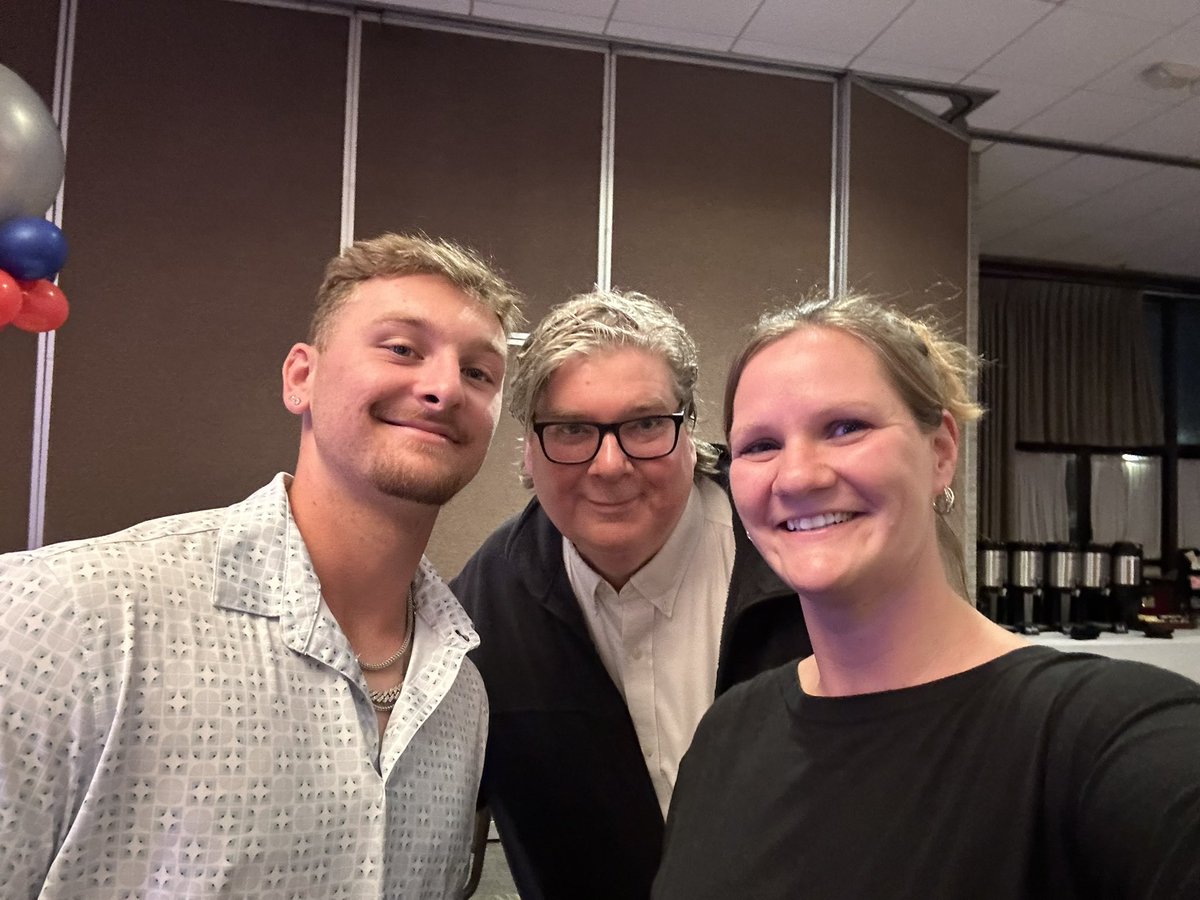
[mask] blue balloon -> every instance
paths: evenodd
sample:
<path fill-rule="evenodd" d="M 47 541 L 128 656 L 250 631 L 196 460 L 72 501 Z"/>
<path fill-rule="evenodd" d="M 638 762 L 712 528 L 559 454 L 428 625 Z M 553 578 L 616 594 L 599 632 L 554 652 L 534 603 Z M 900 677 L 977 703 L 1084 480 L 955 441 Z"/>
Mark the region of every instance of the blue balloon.
<path fill-rule="evenodd" d="M 0 224 L 0 268 L 21 281 L 44 279 L 53 279 L 65 263 L 68 249 L 66 239 L 62 231 L 52 223 L 42 218 L 30 217 L 19 217 Z"/>

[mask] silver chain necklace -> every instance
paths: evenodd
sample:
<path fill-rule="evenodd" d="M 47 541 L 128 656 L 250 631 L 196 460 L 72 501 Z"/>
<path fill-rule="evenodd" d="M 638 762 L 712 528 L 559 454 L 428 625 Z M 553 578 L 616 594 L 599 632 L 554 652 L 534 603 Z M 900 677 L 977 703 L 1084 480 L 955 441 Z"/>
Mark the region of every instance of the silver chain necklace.
<path fill-rule="evenodd" d="M 411 642 L 414 620 L 413 592 L 410 584 L 406 600 L 407 605 L 406 634 L 404 640 L 397 651 L 382 663 L 374 664 L 368 663 L 356 654 L 356 658 L 362 670 L 374 672 L 386 670 L 396 663 L 406 652 Z"/>
<path fill-rule="evenodd" d="M 369 671 L 379 671 L 390 667 L 403 657 L 410 645 L 415 628 L 415 606 L 410 585 L 408 597 L 406 636 L 398 651 L 383 664 L 366 664 L 356 656 L 362 669 Z M 403 672 L 399 681 L 390 688 L 380 691 L 367 689 L 373 707 L 379 712 L 390 712 L 401 695 L 405 680 Z"/>

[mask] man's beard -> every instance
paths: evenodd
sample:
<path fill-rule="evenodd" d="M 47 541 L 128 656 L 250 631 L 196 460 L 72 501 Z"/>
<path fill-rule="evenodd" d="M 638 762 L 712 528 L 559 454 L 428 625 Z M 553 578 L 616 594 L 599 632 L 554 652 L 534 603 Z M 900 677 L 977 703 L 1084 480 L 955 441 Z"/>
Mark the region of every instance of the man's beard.
<path fill-rule="evenodd" d="M 410 448 L 403 459 L 393 461 L 387 465 L 377 462 L 371 474 L 371 481 L 381 493 L 400 499 L 437 507 L 443 506 L 459 492 L 477 473 L 479 466 L 469 471 L 449 467 L 445 468 L 433 465 L 427 467 L 414 463 L 414 457 L 418 460 L 423 456 L 436 461 L 442 454 L 434 450 L 424 453 Z"/>

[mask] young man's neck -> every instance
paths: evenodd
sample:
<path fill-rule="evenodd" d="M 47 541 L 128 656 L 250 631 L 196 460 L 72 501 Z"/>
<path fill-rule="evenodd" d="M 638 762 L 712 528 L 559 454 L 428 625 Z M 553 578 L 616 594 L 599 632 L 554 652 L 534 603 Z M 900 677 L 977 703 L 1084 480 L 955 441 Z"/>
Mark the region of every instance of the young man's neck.
<path fill-rule="evenodd" d="M 303 538 L 328 607 L 349 635 L 362 629 L 378 629 L 385 632 L 403 627 L 404 605 L 403 600 L 427 545 L 439 508 L 387 496 L 375 491 L 356 492 L 299 467 L 288 494 L 292 513 Z"/>

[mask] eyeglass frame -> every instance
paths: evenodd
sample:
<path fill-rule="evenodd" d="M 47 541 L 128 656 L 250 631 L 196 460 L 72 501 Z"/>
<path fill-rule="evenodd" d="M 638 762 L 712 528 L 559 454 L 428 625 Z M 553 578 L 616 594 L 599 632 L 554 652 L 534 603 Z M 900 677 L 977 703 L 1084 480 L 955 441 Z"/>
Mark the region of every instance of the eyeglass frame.
<path fill-rule="evenodd" d="M 582 465 L 592 462 L 600 452 L 607 434 L 613 434 L 619 448 L 628 459 L 636 461 L 646 461 L 664 458 L 673 453 L 678 446 L 680 432 L 684 423 L 692 414 L 687 408 L 670 414 L 644 414 L 620 421 L 604 423 L 584 420 L 554 420 L 542 422 L 532 421 L 530 428 L 537 436 L 539 445 L 544 457 L 550 462 L 560 465 Z M 556 425 L 583 425 L 592 426 L 598 429 L 598 437 L 593 453 L 586 459 L 566 462 L 554 459 L 546 450 L 543 433 L 545 428 Z M 669 450 L 653 456 L 634 456 L 623 445 L 619 431 L 621 426 L 646 419 L 670 419 L 675 425 L 673 441 Z"/>

